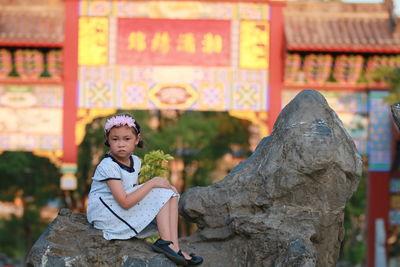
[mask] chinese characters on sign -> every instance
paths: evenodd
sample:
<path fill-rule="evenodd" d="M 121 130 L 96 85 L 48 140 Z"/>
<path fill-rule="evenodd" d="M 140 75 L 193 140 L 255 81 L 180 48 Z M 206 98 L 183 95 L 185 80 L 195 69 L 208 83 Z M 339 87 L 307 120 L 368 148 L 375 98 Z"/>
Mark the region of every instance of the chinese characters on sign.
<path fill-rule="evenodd" d="M 134 16 L 81 16 L 79 22 L 79 107 L 84 108 L 103 108 L 172 109 L 213 110 L 250 110 L 261 111 L 268 110 L 268 97 L 269 21 L 232 14 L 232 17 L 210 17 L 201 15 L 192 17 Z"/>
<path fill-rule="evenodd" d="M 182 20 L 160 19 L 148 19 L 120 18 L 118 21 L 118 48 L 117 63 L 124 65 L 171 65 L 218 66 L 230 66 L 230 21 L 222 20 Z"/>

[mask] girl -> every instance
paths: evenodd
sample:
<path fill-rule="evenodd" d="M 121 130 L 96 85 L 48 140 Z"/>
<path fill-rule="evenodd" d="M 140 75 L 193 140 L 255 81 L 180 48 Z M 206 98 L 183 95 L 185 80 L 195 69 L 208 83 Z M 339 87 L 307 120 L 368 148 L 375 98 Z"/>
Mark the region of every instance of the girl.
<path fill-rule="evenodd" d="M 176 263 L 182 265 L 197 265 L 203 262 L 202 257 L 182 252 L 179 247 L 178 236 L 178 192 L 165 178 L 155 177 L 143 184 L 138 185 L 138 176 L 140 172 L 141 162 L 139 158 L 133 154 L 136 147 L 144 147 L 141 138 L 141 127 L 135 119 L 127 114 L 120 114 L 112 117 L 107 120 L 104 128 L 105 144 L 110 150 L 96 168 L 91 187 L 87 210 L 88 221 L 96 228 L 102 230 L 104 238 L 108 240 L 115 239 L 128 239 L 134 237 L 143 238 L 149 236 L 158 228 L 160 238 L 152 246 L 153 250 L 164 254 Z"/>

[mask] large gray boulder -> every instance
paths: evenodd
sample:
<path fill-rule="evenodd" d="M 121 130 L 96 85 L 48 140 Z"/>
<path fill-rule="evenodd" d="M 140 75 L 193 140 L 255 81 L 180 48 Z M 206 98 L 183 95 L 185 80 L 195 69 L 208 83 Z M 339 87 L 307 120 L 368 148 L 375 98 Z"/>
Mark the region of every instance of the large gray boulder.
<path fill-rule="evenodd" d="M 353 142 L 337 116 L 320 93 L 312 90 L 306 90 L 297 95 L 282 111 L 270 136 L 262 140 L 256 150 L 250 158 L 236 167 L 221 181 L 207 187 L 196 187 L 189 190 L 180 198 L 180 212 L 187 220 L 197 223 L 198 231 L 190 236 L 181 239 L 182 247 L 186 250 L 204 256 L 204 266 L 335 266 L 344 234 L 343 223 L 345 205 L 357 187 L 361 174 L 362 162 Z M 88 224 L 84 215 L 62 210 L 46 231 L 31 249 L 27 262 L 30 266 L 169 266 L 174 264 L 163 256 L 152 252 L 147 243 L 141 240 L 119 241 L 107 241 L 103 239 L 100 231 L 94 229 Z"/>
<path fill-rule="evenodd" d="M 329 106 L 321 94 L 313 90 L 307 90 L 298 94 L 282 111 L 278 118 L 271 135 L 261 141 L 253 155 L 234 169 L 221 181 L 210 186 L 192 188 L 183 195 L 180 204 L 180 212 L 187 220 L 195 222 L 199 229 L 196 233 L 182 241 L 189 244 L 197 250 L 199 254 L 205 256 L 205 266 L 335 266 L 339 255 L 340 245 L 344 235 L 343 221 L 345 205 L 356 189 L 362 172 L 362 161 L 351 138 L 336 114 Z"/>

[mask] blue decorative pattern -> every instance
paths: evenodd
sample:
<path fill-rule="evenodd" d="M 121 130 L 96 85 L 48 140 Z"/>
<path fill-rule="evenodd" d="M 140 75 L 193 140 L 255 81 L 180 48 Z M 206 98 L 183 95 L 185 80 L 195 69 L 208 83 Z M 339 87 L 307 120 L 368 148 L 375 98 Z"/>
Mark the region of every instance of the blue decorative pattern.
<path fill-rule="evenodd" d="M 391 140 L 392 136 L 391 131 L 391 117 L 389 105 L 384 98 L 388 95 L 388 92 L 376 91 L 372 91 L 369 95 L 369 116 L 370 120 L 369 135 L 368 145 L 369 165 L 369 171 L 389 171 L 391 166 Z"/>

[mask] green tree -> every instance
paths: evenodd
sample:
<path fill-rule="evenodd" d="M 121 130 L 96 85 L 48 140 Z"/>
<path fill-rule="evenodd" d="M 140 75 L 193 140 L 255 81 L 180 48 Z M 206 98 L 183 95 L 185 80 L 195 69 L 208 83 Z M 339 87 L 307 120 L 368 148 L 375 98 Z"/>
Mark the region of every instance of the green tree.
<path fill-rule="evenodd" d="M 378 83 L 384 83 L 388 86 L 389 90 L 389 95 L 387 98 L 387 102 L 388 100 L 389 104 L 398 103 L 400 100 L 400 68 L 394 67 L 384 66 L 386 67 L 381 67 L 377 69 L 373 72 L 371 74 L 374 81 Z"/>
<path fill-rule="evenodd" d="M 38 157 L 29 152 L 4 152 L 0 157 L 0 199 L 3 201 L 13 201 L 16 196 L 20 197 L 23 203 L 24 211 L 21 218 L 13 216 L 9 219 L 0 219 L 0 251 L 12 257 L 17 258 L 22 257 L 29 249 L 45 228 L 47 223 L 40 221 L 40 209 L 50 201 L 60 196 L 59 181 L 61 175 L 58 168 L 51 163 L 47 158 Z"/>
<path fill-rule="evenodd" d="M 219 158 L 230 151 L 233 144 L 245 151 L 244 156 L 250 155 L 248 144 L 249 135 L 248 131 L 249 122 L 232 117 L 226 112 L 162 111 L 130 111 L 122 110 L 117 113 L 131 113 L 142 127 L 143 138 L 145 145 L 145 149 L 136 149 L 135 154 L 142 158 L 150 151 L 159 150 L 171 155 L 177 160 L 182 160 L 184 166 L 183 173 L 183 191 L 193 186 L 205 186 L 211 184 L 210 174 L 216 167 Z M 88 196 L 92 176 L 95 168 L 107 149 L 104 145 L 104 136 L 103 129 L 106 118 L 98 118 L 86 127 L 86 134 L 82 143 L 79 147 L 78 166 L 79 195 L 82 200 Z M 181 231 L 188 234 L 192 225 L 181 222 Z"/>
<path fill-rule="evenodd" d="M 174 118 L 164 117 L 160 117 L 161 125 L 157 131 L 153 131 L 148 137 L 151 149 L 160 149 L 174 156 L 175 158 L 182 159 L 184 164 L 184 189 L 199 185 L 204 186 L 210 184 L 209 174 L 216 166 L 217 160 L 227 153 L 231 151 L 231 145 L 236 144 L 243 148 L 243 150 L 248 151 L 248 132 L 249 122 L 232 117 L 227 112 L 196 112 L 192 111 L 182 112 L 176 111 L 176 115 Z"/>
<path fill-rule="evenodd" d="M 183 160 L 185 166 L 184 170 L 185 188 L 197 185 L 207 185 L 211 182 L 208 175 L 216 166 L 216 160 L 232 149 L 230 147 L 233 143 L 242 146 L 245 151 L 248 151 L 248 130 L 249 122 L 232 117 L 227 112 L 219 112 L 169 111 L 167 112 L 131 111 L 122 110 L 117 113 L 131 113 L 141 125 L 145 147 L 144 149 L 137 149 L 134 153 L 143 159 L 144 155 L 149 152 L 155 150 L 160 150 L 175 157 Z M 103 129 L 106 118 L 98 118 L 86 127 L 86 134 L 84 139 L 78 150 L 78 170 L 79 192 L 84 198 L 88 193 L 89 187 L 95 167 L 101 159 L 107 149 L 104 145 L 104 136 Z M 151 128 L 151 122 L 155 119 L 159 126 Z"/>
<path fill-rule="evenodd" d="M 364 262 L 366 254 L 365 225 L 365 210 L 367 202 L 367 173 L 365 170 L 363 173 L 357 190 L 354 194 L 345 208 L 344 226 L 345 230 L 345 235 L 344 239 L 342 243 L 340 261 L 345 262 L 350 266 L 354 266 L 360 264 Z"/>

